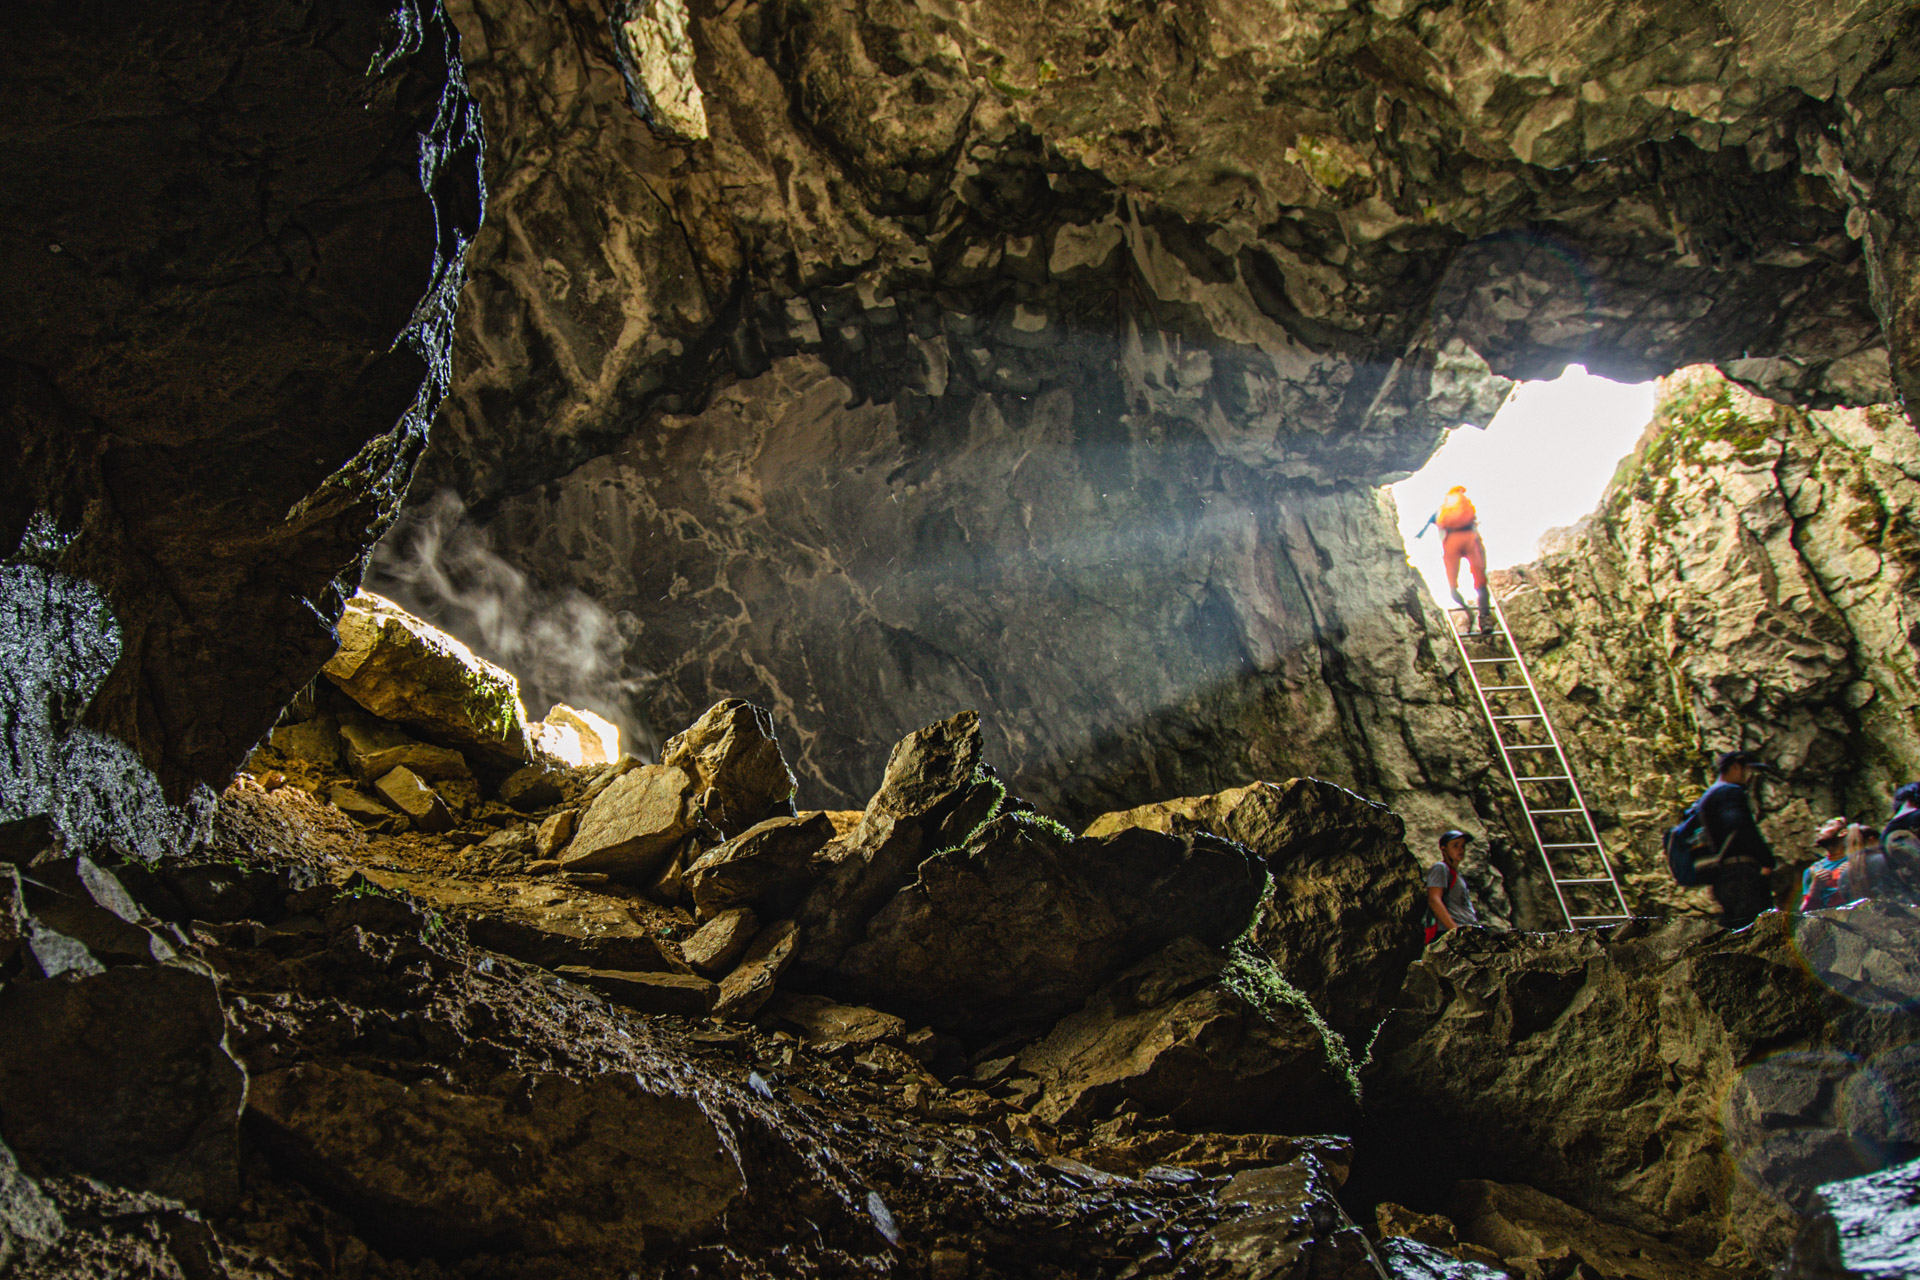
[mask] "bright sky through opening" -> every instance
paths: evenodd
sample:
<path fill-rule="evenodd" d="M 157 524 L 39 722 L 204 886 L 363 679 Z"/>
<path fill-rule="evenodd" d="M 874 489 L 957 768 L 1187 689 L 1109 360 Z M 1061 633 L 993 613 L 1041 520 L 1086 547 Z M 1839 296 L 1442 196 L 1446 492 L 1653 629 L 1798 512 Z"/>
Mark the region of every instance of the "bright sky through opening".
<path fill-rule="evenodd" d="M 1575 364 L 1555 381 L 1526 383 L 1517 388 L 1486 430 L 1467 426 L 1453 431 L 1426 468 L 1391 488 L 1411 563 L 1425 577 L 1436 600 L 1448 603 L 1437 529 L 1417 541 L 1414 536 L 1451 486 L 1462 483 L 1477 508 L 1489 568 L 1511 567 L 1535 559 L 1537 539 L 1550 528 L 1571 524 L 1593 510 L 1621 459 L 1629 453 L 1653 415 L 1654 383 L 1623 384 L 1596 377 Z M 1472 599 L 1471 574 L 1463 563 L 1460 573 L 1461 589 Z"/>

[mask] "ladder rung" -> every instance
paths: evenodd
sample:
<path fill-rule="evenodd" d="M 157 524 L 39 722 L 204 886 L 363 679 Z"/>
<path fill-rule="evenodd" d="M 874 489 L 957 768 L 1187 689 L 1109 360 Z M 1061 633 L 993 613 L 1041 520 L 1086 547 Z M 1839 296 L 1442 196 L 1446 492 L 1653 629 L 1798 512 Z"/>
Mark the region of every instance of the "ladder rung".
<path fill-rule="evenodd" d="M 1467 659 L 1470 664 L 1480 665 L 1500 663 L 1512 663 L 1517 662 L 1517 657 L 1497 658 L 1471 658 Z"/>
<path fill-rule="evenodd" d="M 1532 816 L 1571 814 L 1586 812 L 1581 808 L 1575 807 L 1573 808 L 1529 809 L 1525 811 Z"/>
<path fill-rule="evenodd" d="M 1535 713 L 1533 714 L 1501 715 L 1490 716 L 1490 719 L 1497 721 L 1511 721 L 1533 719 L 1545 719 L 1543 715 Z"/>
<path fill-rule="evenodd" d="M 1576 923 L 1584 922 L 1627 921 L 1633 918 L 1627 915 L 1614 914 L 1610 915 L 1582 916 L 1570 916 L 1571 921 Z"/>
<path fill-rule="evenodd" d="M 1501 744 L 1504 750 L 1508 751 L 1527 750 L 1546 750 L 1555 749 L 1555 745 L 1549 742 L 1544 744 L 1517 744 L 1513 745 Z"/>
<path fill-rule="evenodd" d="M 1482 692 L 1495 692 L 1520 691 L 1527 690 L 1529 686 L 1523 684 L 1519 685 L 1485 686 L 1480 687 Z"/>
<path fill-rule="evenodd" d="M 1516 778 L 1516 782 L 1572 781 L 1570 775 L 1541 775 L 1537 776 L 1524 776 Z"/>
<path fill-rule="evenodd" d="M 1598 848 L 1603 847 L 1597 842 L 1566 842 L 1564 843 L 1551 843 L 1541 844 L 1540 849 L 1587 848 Z"/>
<path fill-rule="evenodd" d="M 1599 877 L 1571 878 L 1557 879 L 1553 882 L 1557 885 L 1610 884 L 1614 882 L 1612 877 L 1607 876 Z"/>

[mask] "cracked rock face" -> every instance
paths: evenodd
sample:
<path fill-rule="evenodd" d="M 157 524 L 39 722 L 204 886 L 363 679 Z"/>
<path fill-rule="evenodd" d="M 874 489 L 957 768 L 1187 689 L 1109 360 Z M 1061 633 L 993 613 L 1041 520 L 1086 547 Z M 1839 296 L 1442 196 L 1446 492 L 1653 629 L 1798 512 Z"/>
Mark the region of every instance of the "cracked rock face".
<path fill-rule="evenodd" d="M 118 651 L 105 678 L 68 663 L 28 669 L 10 634 L 3 653 L 15 676 L 0 717 L 16 752 L 67 758 L 56 776 L 0 792 L 6 818 L 47 811 L 47 788 L 129 793 L 120 764 L 73 758 L 72 741 L 86 733 L 112 740 L 178 804 L 200 783 L 220 788 L 292 694 L 333 651 L 332 625 L 358 578 L 366 551 L 400 503 L 448 375 L 447 351 L 462 254 L 479 216 L 478 131 L 449 30 L 435 5 L 343 2 L 246 10 L 181 0 L 126 13 L 95 4 L 10 6 L 0 24 L 10 63 L 0 105 L 0 554 L 56 577 L 75 627 L 103 608 Z M 148 854 L 146 823 L 136 815 L 76 832 Z"/>
<path fill-rule="evenodd" d="M 1365 487 L 1422 464 L 1448 427 L 1491 415 L 1512 377 L 1544 376 L 1572 357 L 1613 376 L 1646 376 L 1705 359 L 1774 394 L 1818 404 L 1888 400 L 1897 377 L 1881 332 L 1904 287 L 1883 278 L 1904 240 L 1906 45 L 1896 6 L 1854 2 L 1802 16 L 1715 6 L 1502 5 L 1483 15 L 1422 7 L 974 3 L 954 13 L 866 1 L 835 7 L 769 1 L 687 12 L 690 64 L 670 57 L 677 7 L 576 8 L 463 0 L 453 10 L 494 148 L 492 221 L 476 244 L 452 398 L 420 492 L 456 488 L 499 553 L 544 589 L 584 592 L 613 613 L 639 717 L 670 725 L 725 695 L 772 708 L 810 804 L 842 806 L 867 792 L 889 744 L 918 723 L 974 705 L 1020 790 L 1068 818 L 1267 777 L 1319 774 L 1392 802 L 1422 827 L 1491 816 L 1457 720 L 1418 708 L 1458 700 L 1435 668 L 1392 526 Z M 649 107 L 700 92 L 707 137 Z M 417 549 L 400 540 L 384 568 L 397 576 Z"/>
<path fill-rule="evenodd" d="M 1547 554 L 1500 583 L 1503 606 L 1610 844 L 1647 909 L 1664 910 L 1693 900 L 1673 885 L 1660 858 L 1660 833 L 1699 792 L 1711 753 L 1741 747 L 1756 750 L 1779 769 L 1758 787 L 1763 826 L 1783 861 L 1810 860 L 1812 829 L 1831 814 L 1882 820 L 1893 788 L 1920 775 L 1920 685 L 1914 675 L 1920 629 L 1920 444 L 1891 406 L 1809 413 L 1760 399 L 1707 370 L 1690 370 L 1668 381 L 1653 424 L 1592 515 L 1550 541 Z M 1798 875 L 1782 877 L 1781 890 L 1797 889 Z"/>

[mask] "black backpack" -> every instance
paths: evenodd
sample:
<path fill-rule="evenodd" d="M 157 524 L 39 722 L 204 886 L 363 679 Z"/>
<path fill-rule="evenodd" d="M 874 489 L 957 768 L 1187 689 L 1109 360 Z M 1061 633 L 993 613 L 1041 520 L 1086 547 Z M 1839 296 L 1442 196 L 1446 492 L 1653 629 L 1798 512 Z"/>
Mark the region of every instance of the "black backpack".
<path fill-rule="evenodd" d="M 1677 884 L 1687 887 L 1711 885 L 1717 877 L 1726 847 L 1732 840 L 1732 833 L 1717 850 L 1712 845 L 1705 826 L 1703 807 L 1706 796 L 1704 794 L 1683 813 L 1681 820 L 1664 834 L 1663 847 L 1667 863 Z"/>

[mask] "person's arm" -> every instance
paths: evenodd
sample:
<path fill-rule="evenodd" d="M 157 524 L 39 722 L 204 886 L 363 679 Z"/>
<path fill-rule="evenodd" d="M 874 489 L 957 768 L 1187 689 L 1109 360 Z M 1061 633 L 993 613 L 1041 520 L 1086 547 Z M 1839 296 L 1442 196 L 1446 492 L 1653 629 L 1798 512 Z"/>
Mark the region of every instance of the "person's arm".
<path fill-rule="evenodd" d="M 1445 906 L 1443 899 L 1443 889 L 1436 887 L 1429 887 L 1427 891 L 1429 908 L 1444 931 L 1453 931 L 1458 927 Z"/>
<path fill-rule="evenodd" d="M 1437 526 L 1438 510 L 1430 515 L 1428 521 L 1420 527 L 1416 534 L 1416 539 L 1423 538 L 1426 531 L 1430 528 Z"/>

